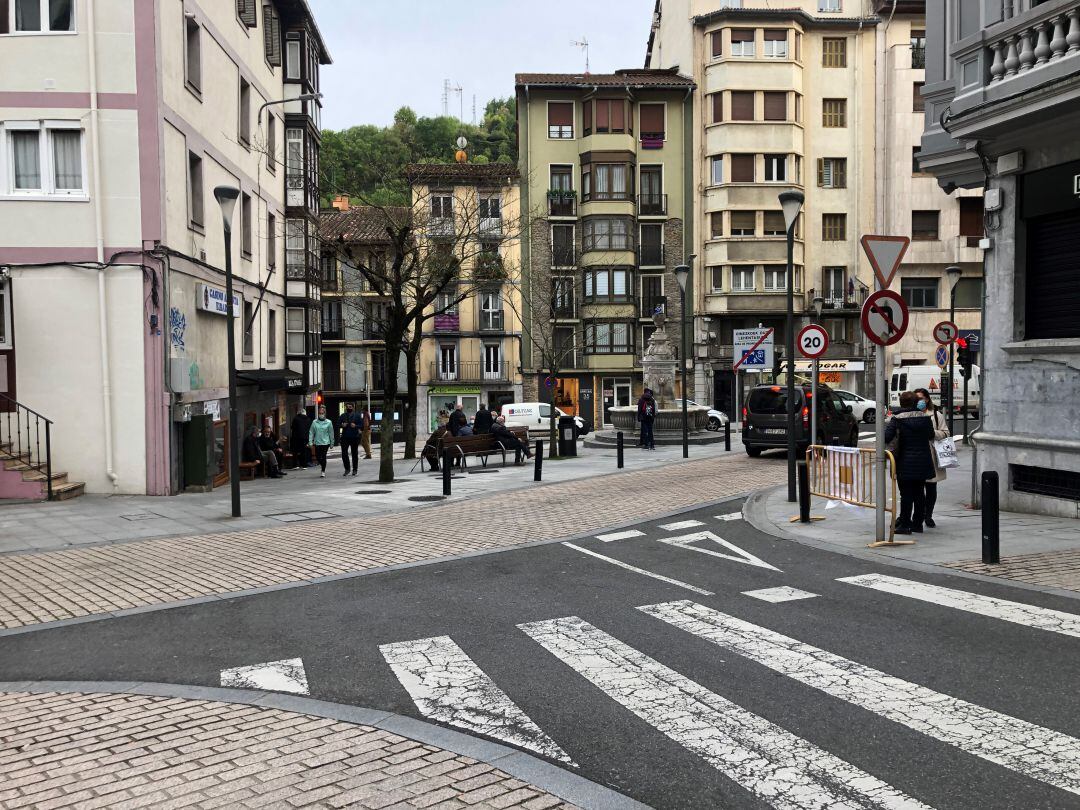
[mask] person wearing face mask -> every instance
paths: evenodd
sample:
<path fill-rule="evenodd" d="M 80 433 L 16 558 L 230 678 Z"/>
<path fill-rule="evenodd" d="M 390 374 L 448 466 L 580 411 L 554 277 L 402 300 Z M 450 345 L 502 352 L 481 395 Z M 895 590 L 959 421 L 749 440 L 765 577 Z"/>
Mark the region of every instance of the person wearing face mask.
<path fill-rule="evenodd" d="M 923 532 L 925 516 L 925 482 L 936 475 L 931 444 L 934 433 L 932 422 L 925 412 L 917 407 L 918 396 L 913 392 L 905 391 L 899 397 L 900 409 L 894 413 L 885 430 L 886 444 L 898 439 L 897 448 L 894 453 L 895 471 L 901 498 L 900 508 L 895 533 L 904 535 Z"/>
<path fill-rule="evenodd" d="M 934 430 L 933 441 L 941 440 L 949 436 L 947 423 L 943 415 L 933 402 L 928 389 L 922 388 L 914 391 L 919 398 L 916 407 L 924 412 L 930 419 Z M 936 524 L 933 518 L 933 513 L 937 498 L 937 485 L 946 478 L 947 471 L 939 466 L 936 453 L 931 446 L 931 456 L 934 463 L 935 476 L 925 482 L 925 500 L 924 525 L 930 528 L 935 528 Z"/>

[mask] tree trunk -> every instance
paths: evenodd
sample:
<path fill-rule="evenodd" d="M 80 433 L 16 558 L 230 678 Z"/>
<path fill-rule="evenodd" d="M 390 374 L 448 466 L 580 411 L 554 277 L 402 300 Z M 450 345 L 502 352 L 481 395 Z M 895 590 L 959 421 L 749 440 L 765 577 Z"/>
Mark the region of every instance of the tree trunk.
<path fill-rule="evenodd" d="M 395 335 L 385 341 L 386 362 L 382 419 L 380 425 L 380 455 L 379 478 L 380 483 L 392 483 L 394 479 L 394 414 L 396 402 L 398 373 L 400 358 L 400 335 Z"/>
<path fill-rule="evenodd" d="M 403 426 L 405 445 L 403 459 L 414 459 L 416 455 L 417 419 L 418 384 L 419 376 L 417 370 L 420 345 L 410 341 L 409 349 L 406 354 L 407 374 L 407 407 L 408 413 Z"/>
<path fill-rule="evenodd" d="M 548 438 L 549 444 L 548 459 L 556 459 L 560 458 L 557 439 L 558 432 L 556 406 L 554 396 L 554 388 L 549 388 L 548 392 L 550 408 L 549 425 L 549 433 Z M 554 364 L 552 364 L 549 376 L 553 378 L 557 378 L 557 371 Z"/>

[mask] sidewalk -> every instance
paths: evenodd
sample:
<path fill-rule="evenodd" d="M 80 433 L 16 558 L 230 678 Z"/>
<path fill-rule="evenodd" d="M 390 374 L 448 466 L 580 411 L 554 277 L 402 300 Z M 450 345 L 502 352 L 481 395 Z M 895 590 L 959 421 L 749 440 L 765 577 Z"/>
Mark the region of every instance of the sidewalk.
<path fill-rule="evenodd" d="M 944 566 L 980 574 L 1014 579 L 1041 586 L 1080 591 L 1080 521 L 1039 515 L 1000 512 L 1001 565 L 987 566 L 981 563 L 981 512 L 968 508 L 971 497 L 971 453 L 961 452 L 961 468 L 948 471 L 948 479 L 938 484 L 938 501 L 934 515 L 938 527 L 901 539 L 917 541 L 912 545 L 867 549 L 867 544 L 875 540 L 875 510 L 854 507 L 821 499 L 813 499 L 811 513 L 826 519 L 808 524 L 790 523 L 788 519 L 798 515 L 798 504 L 788 502 L 786 486 L 759 493 L 747 505 L 748 516 L 760 529 L 776 536 L 810 540 L 842 550 L 877 554 L 890 558 Z"/>

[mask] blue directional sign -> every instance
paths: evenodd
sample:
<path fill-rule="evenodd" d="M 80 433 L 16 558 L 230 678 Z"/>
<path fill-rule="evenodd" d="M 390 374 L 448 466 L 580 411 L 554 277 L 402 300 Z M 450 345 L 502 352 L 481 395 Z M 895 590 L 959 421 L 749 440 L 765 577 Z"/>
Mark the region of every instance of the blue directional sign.
<path fill-rule="evenodd" d="M 764 367 L 766 364 L 766 352 L 763 348 L 744 352 L 742 365 L 744 368 L 753 367 Z"/>

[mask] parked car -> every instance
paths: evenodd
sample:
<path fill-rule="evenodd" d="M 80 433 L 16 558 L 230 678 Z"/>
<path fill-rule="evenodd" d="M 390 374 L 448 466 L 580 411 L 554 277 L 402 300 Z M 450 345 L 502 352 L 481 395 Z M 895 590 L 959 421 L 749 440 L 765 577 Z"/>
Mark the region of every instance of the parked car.
<path fill-rule="evenodd" d="M 548 431 L 552 407 L 549 403 L 535 402 L 503 404 L 499 413 L 505 418 L 507 424 L 513 426 L 526 426 L 531 433 L 544 434 Z M 584 436 L 589 432 L 588 427 L 583 419 L 575 414 L 574 421 L 578 428 L 579 435 Z M 567 415 L 560 409 L 555 407 L 556 420 L 560 417 Z"/>
<path fill-rule="evenodd" d="M 851 407 L 853 415 L 857 420 L 870 424 L 874 423 L 876 415 L 876 402 L 872 399 L 867 398 L 849 391 L 837 389 L 833 389 L 833 393 L 845 403 Z"/>
<path fill-rule="evenodd" d="M 788 439 L 787 422 L 788 389 L 784 385 L 759 385 L 751 389 L 742 413 L 742 440 L 748 456 L 757 457 L 763 450 L 786 448 Z M 819 385 L 817 390 L 818 444 L 858 447 L 859 428 L 850 406 L 845 403 L 827 386 Z M 809 385 L 795 387 L 796 403 L 795 435 L 798 454 L 803 455 L 810 443 L 810 406 L 811 390 Z"/>
<path fill-rule="evenodd" d="M 707 429 L 715 431 L 721 430 L 724 424 L 729 421 L 727 414 L 709 407 Z M 682 399 L 675 399 L 675 408 L 682 408 Z M 700 404 L 692 400 L 687 400 L 687 405 L 696 407 Z"/>

